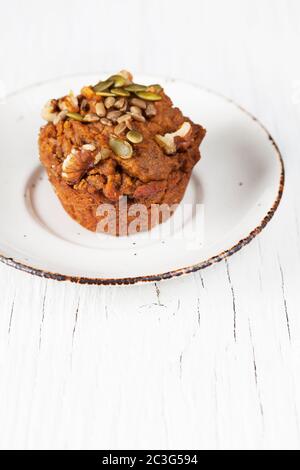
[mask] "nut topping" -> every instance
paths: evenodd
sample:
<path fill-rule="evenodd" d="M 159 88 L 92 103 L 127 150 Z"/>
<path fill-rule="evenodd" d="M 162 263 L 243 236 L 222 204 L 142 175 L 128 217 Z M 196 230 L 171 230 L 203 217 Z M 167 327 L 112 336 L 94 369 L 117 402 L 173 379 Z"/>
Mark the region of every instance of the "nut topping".
<path fill-rule="evenodd" d="M 116 100 L 115 99 L 113 96 L 111 96 L 107 97 L 104 101 L 104 104 L 107 110 L 108 109 L 109 109 L 114 106 Z"/>
<path fill-rule="evenodd" d="M 65 115 L 68 117 L 74 120 L 81 121 L 83 121 L 83 117 L 82 115 L 78 113 L 69 112 Z"/>
<path fill-rule="evenodd" d="M 57 114 L 56 115 L 55 119 L 53 120 L 53 124 L 56 125 L 61 121 L 65 119 L 67 115 L 67 111 L 64 110 Z"/>
<path fill-rule="evenodd" d="M 110 147 L 115 154 L 116 155 L 123 159 L 127 159 L 131 158 L 133 151 L 132 146 L 126 141 L 124 141 L 113 136 L 110 136 L 109 143 Z"/>
<path fill-rule="evenodd" d="M 57 100 L 51 100 L 44 108 L 42 114 L 43 118 L 50 122 L 58 123 L 63 119 L 67 118 L 85 123 L 91 123 L 101 121 L 102 125 L 111 126 L 111 121 L 120 123 L 124 121 L 127 127 L 132 129 L 132 125 L 129 117 L 139 122 L 144 122 L 148 119 L 156 115 L 156 107 L 148 101 L 157 101 L 162 99 L 160 93 L 163 88 L 159 85 L 152 85 L 148 86 L 132 82 L 132 75 L 127 71 L 123 70 L 117 74 L 111 76 L 105 80 L 101 80 L 94 86 L 86 86 L 82 88 L 80 96 L 75 96 L 72 91 L 67 95 Z M 117 133 L 124 132 L 124 125 L 117 127 Z M 130 103 L 130 109 L 128 113 L 128 103 Z M 127 114 L 124 119 L 122 113 Z"/>
<path fill-rule="evenodd" d="M 106 114 L 106 110 L 104 105 L 102 101 L 98 103 L 97 103 L 95 107 L 96 113 L 99 117 L 104 117 Z"/>
<path fill-rule="evenodd" d="M 142 112 L 142 111 L 140 107 L 135 106 L 131 106 L 130 108 L 130 112 L 134 114 L 140 114 L 141 116 Z"/>
<path fill-rule="evenodd" d="M 146 116 L 150 118 L 151 117 L 155 116 L 157 113 L 156 109 L 154 104 L 150 103 L 149 103 L 146 108 L 145 112 Z"/>
<path fill-rule="evenodd" d="M 131 100 L 131 104 L 140 108 L 144 110 L 146 109 L 147 105 L 145 101 L 141 99 L 137 98 L 132 98 Z"/>
<path fill-rule="evenodd" d="M 95 145 L 91 144 L 84 144 L 81 148 L 84 150 L 91 151 L 95 151 L 96 149 Z"/>
<path fill-rule="evenodd" d="M 124 121 L 118 124 L 117 125 L 114 129 L 115 134 L 119 135 L 122 134 L 127 127 L 126 122 L 127 121 Z"/>
<path fill-rule="evenodd" d="M 120 109 L 121 110 L 124 106 L 126 103 L 126 99 L 124 98 L 120 98 L 115 102 L 114 106 L 116 109 Z"/>
<path fill-rule="evenodd" d="M 133 143 L 141 143 L 143 140 L 143 135 L 139 132 L 136 130 L 129 130 L 131 131 L 127 132 L 126 136 L 129 141 Z"/>
<path fill-rule="evenodd" d="M 162 99 L 163 98 L 159 95 L 155 93 L 148 91 L 138 91 L 140 92 L 136 92 L 136 94 L 138 97 L 147 101 L 158 101 Z"/>
<path fill-rule="evenodd" d="M 83 119 L 86 122 L 90 122 L 88 123 L 95 122 L 99 121 L 100 117 L 96 114 L 86 114 Z"/>
<path fill-rule="evenodd" d="M 112 121 L 113 122 L 117 122 L 118 119 L 121 115 L 121 111 L 116 110 L 114 111 L 109 111 L 106 116 L 107 118 L 108 119 Z"/>
<path fill-rule="evenodd" d="M 166 154 L 170 155 L 176 153 L 177 148 L 176 147 L 176 143 L 175 139 L 180 138 L 184 140 L 190 135 L 191 129 L 192 131 L 191 124 L 188 122 L 184 122 L 178 130 L 172 133 L 166 133 L 164 136 L 160 135 L 156 135 L 155 138 L 156 142 L 163 148 Z"/>
<path fill-rule="evenodd" d="M 104 117 L 100 119 L 100 121 L 103 125 L 108 126 L 112 126 L 112 122 L 108 119 Z"/>
<path fill-rule="evenodd" d="M 94 157 L 92 152 L 84 149 L 77 149 L 73 148 L 71 152 L 65 159 L 62 166 L 62 178 L 69 184 L 74 184 L 79 182 L 83 175 L 89 168 L 93 166 Z"/>
<path fill-rule="evenodd" d="M 49 100 L 45 105 L 42 110 L 42 111 L 41 115 L 43 119 L 49 122 L 53 122 L 56 118 L 58 113 L 57 112 L 57 101 L 55 100 Z"/>

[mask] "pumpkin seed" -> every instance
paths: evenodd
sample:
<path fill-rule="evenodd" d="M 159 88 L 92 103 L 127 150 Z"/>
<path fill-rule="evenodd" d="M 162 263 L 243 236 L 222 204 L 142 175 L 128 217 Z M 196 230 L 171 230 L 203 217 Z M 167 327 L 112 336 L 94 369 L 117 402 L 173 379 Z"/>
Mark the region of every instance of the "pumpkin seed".
<path fill-rule="evenodd" d="M 103 102 L 98 102 L 100 103 L 97 103 L 95 107 L 96 113 L 99 117 L 104 117 L 106 114 L 106 110 Z"/>
<path fill-rule="evenodd" d="M 111 87 L 114 83 L 114 81 L 109 79 L 108 80 L 102 81 L 101 81 L 93 87 L 93 90 L 96 92 L 102 92 L 106 90 Z"/>
<path fill-rule="evenodd" d="M 125 91 L 126 90 L 130 92 L 136 92 L 146 90 L 147 88 L 146 86 L 138 84 L 133 84 L 135 83 L 131 84 L 125 87 Z"/>
<path fill-rule="evenodd" d="M 113 95 L 121 96 L 126 97 L 130 96 L 130 92 L 129 92 L 122 88 L 112 88 L 111 91 L 112 94 L 113 92 Z"/>
<path fill-rule="evenodd" d="M 143 135 L 139 132 L 135 130 L 131 130 L 127 132 L 126 136 L 129 141 L 133 143 L 141 143 L 143 140 Z"/>
<path fill-rule="evenodd" d="M 71 119 L 78 121 L 83 121 L 83 117 L 82 115 L 78 113 L 69 112 L 65 115 Z"/>
<path fill-rule="evenodd" d="M 152 92 L 152 91 L 157 92 L 162 91 L 163 87 L 162 89 L 161 85 L 157 84 L 153 84 L 149 86 L 148 85 L 147 90 L 148 90 Z"/>
<path fill-rule="evenodd" d="M 104 97 L 111 96 L 115 96 L 114 93 L 104 91 L 102 92 L 96 92 L 96 95 L 99 96 L 106 96 Z"/>
<path fill-rule="evenodd" d="M 159 95 L 155 93 L 147 91 L 139 91 L 141 92 L 136 92 L 136 94 L 138 97 L 143 99 L 147 101 L 158 101 L 162 99 L 163 98 Z"/>
<path fill-rule="evenodd" d="M 116 87 L 116 88 L 124 86 L 125 82 L 126 82 L 125 78 L 121 75 L 115 74 L 117 75 L 113 75 L 107 80 L 113 80 L 114 87 Z"/>
<path fill-rule="evenodd" d="M 116 155 L 123 159 L 127 159 L 131 158 L 133 151 L 132 147 L 129 142 L 125 141 L 124 141 L 113 136 L 111 136 L 109 142 L 109 144 L 111 148 L 115 154 Z"/>
<path fill-rule="evenodd" d="M 115 99 L 115 98 L 111 96 L 107 97 L 104 101 L 105 107 L 108 109 L 112 107 L 113 105 L 114 107 Z"/>
<path fill-rule="evenodd" d="M 131 104 L 138 107 L 142 109 L 146 109 L 147 105 L 146 102 L 138 98 L 132 98 L 131 100 Z"/>

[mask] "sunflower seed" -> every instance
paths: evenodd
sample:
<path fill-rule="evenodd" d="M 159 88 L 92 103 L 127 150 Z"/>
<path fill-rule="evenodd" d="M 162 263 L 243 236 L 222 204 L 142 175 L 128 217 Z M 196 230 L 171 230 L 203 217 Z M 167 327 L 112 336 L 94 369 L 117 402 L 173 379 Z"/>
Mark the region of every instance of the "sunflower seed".
<path fill-rule="evenodd" d="M 86 122 L 95 122 L 99 121 L 100 117 L 96 115 L 98 114 L 94 114 L 90 113 L 92 114 L 86 114 L 83 119 Z"/>
<path fill-rule="evenodd" d="M 114 105 L 115 108 L 119 109 L 123 108 L 124 104 L 125 106 L 126 100 L 125 98 L 120 98 L 118 99 L 117 99 Z"/>
<path fill-rule="evenodd" d="M 117 125 L 114 129 L 115 134 L 119 135 L 120 134 L 127 128 L 126 122 L 124 121 L 118 124 Z"/>
<path fill-rule="evenodd" d="M 132 116 L 128 113 L 122 115 L 117 119 L 118 123 L 125 122 L 131 120 Z"/>
<path fill-rule="evenodd" d="M 108 112 L 106 118 L 114 122 L 117 122 L 117 120 L 121 115 L 121 111 L 115 110 L 116 111 L 112 111 Z"/>
<path fill-rule="evenodd" d="M 96 92 L 102 92 L 106 90 L 111 87 L 114 83 L 114 81 L 112 80 L 104 80 L 106 81 L 101 81 L 93 87 L 93 90 Z"/>
<path fill-rule="evenodd" d="M 113 105 L 114 107 L 115 99 L 115 98 L 111 96 L 106 98 L 105 97 L 104 104 L 107 109 L 110 109 Z"/>
<path fill-rule="evenodd" d="M 147 105 L 146 102 L 141 99 L 137 98 L 132 98 L 131 100 L 131 104 L 138 107 L 142 109 L 146 109 Z"/>
<path fill-rule="evenodd" d="M 134 114 L 142 114 L 142 112 L 141 108 L 140 108 L 136 106 L 131 106 L 130 108 L 130 112 L 132 112 Z"/>
<path fill-rule="evenodd" d="M 139 122 L 145 122 L 146 120 L 142 114 L 135 113 L 131 113 L 131 115 L 133 118 L 135 120 Z"/>
<path fill-rule="evenodd" d="M 143 140 L 143 135 L 141 133 L 136 130 L 129 130 L 131 131 L 127 132 L 126 136 L 129 141 L 133 143 L 141 143 Z"/>
<path fill-rule="evenodd" d="M 103 102 L 98 102 L 100 103 L 97 103 L 95 107 L 96 113 L 99 117 L 104 117 L 106 114 L 106 110 Z"/>
<path fill-rule="evenodd" d="M 108 119 L 104 117 L 100 119 L 100 121 L 103 125 L 108 126 L 112 126 L 112 122 Z"/>
<path fill-rule="evenodd" d="M 111 136 L 109 142 L 109 144 L 114 153 L 121 158 L 126 159 L 131 158 L 133 151 L 132 147 L 129 142 L 125 141 L 124 141 L 113 136 Z"/>
<path fill-rule="evenodd" d="M 147 117 L 151 117 L 155 116 L 157 112 L 154 104 L 150 103 L 149 103 L 146 108 L 145 113 Z"/>
<path fill-rule="evenodd" d="M 140 92 L 136 92 L 136 94 L 138 97 L 147 101 L 158 101 L 162 99 L 163 98 L 159 95 L 155 93 L 148 91 L 138 91 Z"/>

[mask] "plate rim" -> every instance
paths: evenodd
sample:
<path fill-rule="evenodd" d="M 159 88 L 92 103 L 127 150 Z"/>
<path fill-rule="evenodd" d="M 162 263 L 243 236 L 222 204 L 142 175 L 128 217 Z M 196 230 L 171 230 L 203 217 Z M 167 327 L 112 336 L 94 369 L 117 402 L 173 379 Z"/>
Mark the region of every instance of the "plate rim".
<path fill-rule="evenodd" d="M 174 83 L 178 82 L 193 86 L 220 98 L 233 105 L 253 120 L 261 128 L 268 138 L 272 145 L 280 165 L 280 173 L 279 186 L 275 200 L 270 208 L 258 226 L 253 229 L 248 235 L 230 248 L 199 263 L 158 274 L 118 278 L 95 278 L 79 276 L 73 276 L 52 272 L 26 264 L 0 253 L 0 261 L 6 265 L 36 276 L 47 279 L 52 279 L 58 281 L 67 281 L 79 284 L 98 285 L 131 285 L 141 283 L 156 282 L 178 277 L 187 274 L 193 273 L 206 268 L 219 262 L 234 254 L 250 243 L 255 238 L 260 234 L 273 217 L 281 201 L 285 185 L 285 171 L 284 160 L 277 144 L 272 136 L 265 126 L 251 113 L 232 99 L 226 96 L 221 93 L 195 83 L 179 79 L 168 77 L 163 78 Z M 4 97 L 8 99 L 29 90 L 62 79 L 69 77 L 76 77 L 89 75 L 84 73 L 80 74 L 76 74 L 57 77 L 53 79 L 37 82 L 10 93 Z"/>

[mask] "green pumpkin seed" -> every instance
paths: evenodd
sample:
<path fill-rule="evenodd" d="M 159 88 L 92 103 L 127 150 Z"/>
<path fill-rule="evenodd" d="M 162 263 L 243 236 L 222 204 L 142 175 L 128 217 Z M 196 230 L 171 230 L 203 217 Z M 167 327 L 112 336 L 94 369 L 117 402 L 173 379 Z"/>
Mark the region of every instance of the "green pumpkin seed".
<path fill-rule="evenodd" d="M 130 96 L 130 92 L 129 92 L 122 88 L 113 88 L 109 91 L 115 95 L 119 96 L 126 97 Z"/>
<path fill-rule="evenodd" d="M 104 97 L 111 96 L 115 96 L 115 94 L 110 92 L 102 91 L 104 92 L 96 92 L 96 95 L 99 96 L 106 96 Z"/>
<path fill-rule="evenodd" d="M 125 91 L 126 90 L 130 92 L 136 92 L 146 90 L 147 88 L 146 86 L 138 84 L 133 84 L 135 83 L 131 84 L 125 87 Z"/>
<path fill-rule="evenodd" d="M 71 119 L 78 121 L 83 121 L 83 116 L 81 114 L 73 112 L 69 112 L 65 115 Z"/>
<path fill-rule="evenodd" d="M 156 92 L 162 91 L 162 89 L 163 89 L 161 85 L 157 84 L 153 84 L 147 87 L 147 89 L 149 89 L 150 91 L 150 89 L 155 91 Z"/>
<path fill-rule="evenodd" d="M 120 75 L 116 74 L 117 75 L 113 75 L 107 80 L 112 80 L 114 83 L 114 87 L 119 88 L 117 87 L 122 87 L 125 83 L 126 81 L 124 77 Z"/>
<path fill-rule="evenodd" d="M 93 90 L 96 92 L 102 92 L 106 90 L 111 87 L 114 83 L 114 82 L 115 81 L 107 79 L 109 80 L 101 81 L 93 87 Z"/>
<path fill-rule="evenodd" d="M 133 151 L 132 147 L 129 142 L 125 141 L 124 141 L 113 136 L 111 136 L 109 141 L 109 145 L 115 154 L 116 155 L 123 159 L 127 159 L 131 158 Z"/>
<path fill-rule="evenodd" d="M 155 93 L 147 91 L 139 91 L 141 92 L 136 92 L 136 94 L 138 97 L 147 101 L 158 101 L 162 99 L 163 98 L 159 95 Z"/>
<path fill-rule="evenodd" d="M 127 132 L 126 136 L 129 141 L 133 143 L 141 143 L 143 140 L 143 135 L 139 132 L 135 130 L 131 130 Z"/>

